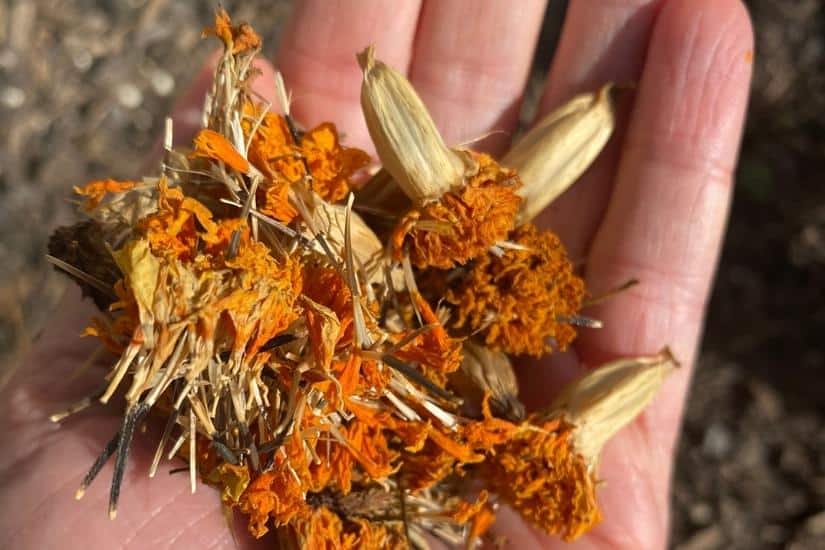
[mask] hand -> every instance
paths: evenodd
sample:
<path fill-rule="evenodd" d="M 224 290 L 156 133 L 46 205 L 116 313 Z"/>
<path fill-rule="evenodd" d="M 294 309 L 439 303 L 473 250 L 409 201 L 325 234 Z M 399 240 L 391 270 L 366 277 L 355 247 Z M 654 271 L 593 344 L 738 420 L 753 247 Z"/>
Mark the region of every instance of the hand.
<path fill-rule="evenodd" d="M 752 39 L 749 19 L 740 0 L 571 0 L 560 45 L 540 105 L 539 117 L 580 91 L 591 90 L 607 80 L 640 83 L 608 149 L 583 179 L 557 201 L 539 221 L 559 232 L 574 258 L 584 259 L 589 288 L 597 294 L 635 276 L 640 285 L 585 313 L 605 321 L 603 330 L 583 330 L 574 351 L 541 363 L 520 366 L 524 398 L 531 407 L 541 407 L 558 383 L 581 369 L 618 357 L 652 353 L 668 343 L 685 366 L 668 380 L 654 404 L 606 447 L 600 471 L 607 484 L 598 492 L 605 520 L 595 531 L 568 548 L 664 548 L 668 532 L 669 484 L 674 446 L 730 198 L 732 174 L 741 135 L 751 69 Z M 12 548 L 221 548 L 234 546 L 216 492 L 205 487 L 192 497 L 187 480 L 160 472 L 152 481 L 145 476 L 153 447 L 138 436 L 124 482 L 120 514 L 114 523 L 106 518 L 108 466 L 80 503 L 72 498 L 81 477 L 117 427 L 119 410 L 93 409 L 59 427 L 48 422 L 48 414 L 97 387 L 100 372 L 69 378 L 92 348 L 75 336 L 91 314 L 90 306 L 79 306 L 74 293 L 2 396 L 0 422 L 6 447 L 0 459 L 0 546 Z M 544 0 L 428 1 L 385 2 L 308 0 L 297 5 L 276 61 L 295 97 L 293 114 L 307 125 L 330 119 L 347 132 L 350 144 L 367 147 L 368 138 L 359 107 L 360 74 L 353 54 L 372 42 L 384 61 L 408 73 L 449 143 L 460 143 L 496 130 L 513 132 L 545 6 Z M 503 510 L 495 527 L 516 548 L 566 546 L 523 525 L 514 513 Z M 205 73 L 180 105 L 178 130 L 200 105 L 209 73 Z M 257 89 L 272 97 L 272 68 L 264 62 Z M 496 153 L 506 149 L 508 138 L 498 133 L 483 143 Z M 254 544 L 238 527 L 238 542 L 246 548 Z"/>

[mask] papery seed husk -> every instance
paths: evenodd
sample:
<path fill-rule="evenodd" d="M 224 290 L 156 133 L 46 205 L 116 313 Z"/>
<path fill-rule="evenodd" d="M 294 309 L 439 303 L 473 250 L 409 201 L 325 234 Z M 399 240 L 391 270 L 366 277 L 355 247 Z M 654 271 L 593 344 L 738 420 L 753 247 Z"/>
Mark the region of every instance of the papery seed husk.
<path fill-rule="evenodd" d="M 481 412 L 481 403 L 485 393 L 489 393 L 492 408 L 494 412 L 514 422 L 522 420 L 525 414 L 525 407 L 518 398 L 518 384 L 511 361 L 506 354 L 490 350 L 486 347 L 467 340 L 463 348 L 463 357 L 460 369 L 451 375 L 450 381 L 464 400 L 465 413 L 478 417 Z"/>
<path fill-rule="evenodd" d="M 446 192 L 461 185 L 463 181 L 464 165 L 461 157 L 446 146 L 426 108 L 408 80 L 402 75 L 375 58 L 374 50 L 372 45 L 356 56 L 363 71 L 361 102 L 370 135 L 383 166 L 393 177 L 405 194 L 418 204 L 437 199 Z"/>
<path fill-rule="evenodd" d="M 516 224 L 521 225 L 530 221 L 579 178 L 598 156 L 611 136 L 615 125 L 613 94 L 614 84 L 608 83 L 595 93 L 580 94 L 548 115 L 517 142 L 502 160 L 502 165 L 516 169 L 523 183 L 518 193 L 523 199 Z"/>
<path fill-rule="evenodd" d="M 599 367 L 568 385 L 557 398 L 550 408 L 551 414 L 560 414 L 575 427 L 574 438 L 576 448 L 586 459 L 591 468 L 596 465 L 603 445 L 624 426 L 633 421 L 655 396 L 668 374 L 679 365 L 669 349 L 665 348 L 656 355 L 621 359 Z"/>
<path fill-rule="evenodd" d="M 382 282 L 384 274 L 386 256 L 383 244 L 372 230 L 357 213 L 351 212 L 351 232 L 353 253 L 358 264 L 368 276 L 368 282 Z M 317 198 L 312 208 L 313 221 L 317 230 L 321 232 L 332 248 L 339 256 L 343 256 L 345 237 L 344 232 L 347 215 L 347 208 L 341 205 L 334 205 Z"/>

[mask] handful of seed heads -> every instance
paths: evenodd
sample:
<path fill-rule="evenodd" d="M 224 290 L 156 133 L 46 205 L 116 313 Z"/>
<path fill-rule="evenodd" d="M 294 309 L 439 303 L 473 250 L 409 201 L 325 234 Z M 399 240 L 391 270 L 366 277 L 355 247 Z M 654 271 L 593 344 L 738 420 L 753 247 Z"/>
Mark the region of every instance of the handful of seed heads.
<path fill-rule="evenodd" d="M 78 499 L 110 458 L 115 460 L 108 514 L 114 519 L 134 431 L 153 418 L 166 423 L 148 476 L 154 476 L 162 460 L 184 459 L 193 492 L 199 480 L 218 489 L 226 509 L 243 512 L 254 537 L 274 530 L 284 548 L 425 548 L 429 539 L 472 548 L 483 540 L 500 505 L 510 506 L 538 528 L 572 541 L 601 521 L 596 492 L 601 446 L 644 408 L 676 362 L 666 349 L 656 356 L 624 359 L 599 367 L 562 390 L 554 405 L 528 414 L 519 398 L 510 356 L 544 356 L 568 348 L 579 329 L 596 330 L 601 324 L 580 314 L 588 294 L 558 237 L 529 221 L 580 176 L 602 149 L 613 130 L 612 86 L 574 98 L 527 133 L 500 162 L 483 153 L 447 146 L 409 82 L 367 49 L 356 57 L 363 71 L 362 107 L 382 168 L 358 185 L 371 160 L 365 152 L 343 145 L 332 122 L 305 130 L 289 115 L 289 95 L 278 77 L 279 106 L 268 105 L 249 90 L 261 40 L 248 24 L 234 25 L 221 10 L 206 33 L 224 44 L 203 116 L 203 126 L 188 149 L 172 149 L 172 121 L 168 121 L 160 173 L 135 181 L 94 181 L 77 189 L 87 220 L 56 231 L 50 243 L 50 261 L 73 277 L 101 309 L 85 330 L 115 356 L 101 390 L 54 416 L 56 422 L 93 401 L 107 402 L 123 392 L 126 406 L 122 424 L 83 479 Z"/>

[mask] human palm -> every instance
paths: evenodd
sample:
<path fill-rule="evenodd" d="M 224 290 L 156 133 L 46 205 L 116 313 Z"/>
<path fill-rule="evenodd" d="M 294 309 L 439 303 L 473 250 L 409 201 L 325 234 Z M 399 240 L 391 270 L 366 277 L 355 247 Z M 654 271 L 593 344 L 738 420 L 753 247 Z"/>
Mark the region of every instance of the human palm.
<path fill-rule="evenodd" d="M 573 257 L 582 260 L 590 291 L 598 294 L 634 277 L 640 284 L 585 312 L 604 321 L 605 329 L 583 329 L 573 351 L 519 367 L 524 402 L 534 409 L 547 403 L 560 383 L 583 369 L 617 357 L 652 353 L 668 343 L 685 366 L 668 379 L 654 403 L 606 446 L 600 469 L 603 523 L 569 548 L 660 548 L 666 544 L 669 488 L 673 451 L 726 216 L 750 79 L 752 38 L 748 17 L 740 0 L 571 0 L 562 36 L 539 107 L 539 117 L 578 92 L 589 90 L 608 80 L 639 83 L 621 109 L 620 130 L 586 176 L 539 217 L 539 223 L 558 231 Z M 101 381 L 99 370 L 71 376 L 89 355 L 91 346 L 75 337 L 92 311 L 72 294 L 1 397 L 0 426 L 6 437 L 0 465 L 0 548 L 208 548 L 273 546 L 272 540 L 252 541 L 240 527 L 232 537 L 215 491 L 205 487 L 191 496 L 187 479 L 160 471 L 153 481 L 146 477 L 153 438 L 137 436 L 128 467 L 117 521 L 106 518 L 107 469 L 79 503 L 73 497 L 81 477 L 119 424 L 118 405 L 87 411 L 59 426 L 49 423 L 48 414 L 94 390 Z M 372 42 L 385 62 L 407 73 L 449 143 L 461 143 L 496 131 L 482 143 L 495 154 L 504 151 L 515 126 L 545 6 L 544 0 L 428 1 L 385 2 L 308 0 L 297 4 L 276 61 L 295 98 L 293 114 L 307 125 L 330 119 L 346 132 L 349 143 L 368 148 L 368 135 L 359 109 L 360 74 L 353 54 Z M 494 528 L 516 548 L 562 546 L 560 542 L 524 525 L 515 513 L 503 509 Z M 200 104 L 208 79 L 207 70 L 179 105 L 177 129 L 184 127 Z M 255 88 L 266 96 L 274 96 L 273 69 L 264 62 Z"/>

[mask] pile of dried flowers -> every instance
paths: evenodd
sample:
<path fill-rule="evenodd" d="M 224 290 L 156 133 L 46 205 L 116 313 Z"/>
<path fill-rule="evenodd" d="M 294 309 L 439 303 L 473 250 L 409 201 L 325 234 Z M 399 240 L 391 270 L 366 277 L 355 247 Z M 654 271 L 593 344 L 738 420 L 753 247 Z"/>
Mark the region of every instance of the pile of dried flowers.
<path fill-rule="evenodd" d="M 495 519 L 495 508 L 504 501 L 536 526 L 570 540 L 589 530 L 600 518 L 595 492 L 597 460 L 603 443 L 646 405 L 675 361 L 666 351 L 653 357 L 622 360 L 598 369 L 570 385 L 549 409 L 525 415 L 508 354 L 542 356 L 569 346 L 579 327 L 599 324 L 579 314 L 586 292 L 557 237 L 530 224 L 529 219 L 580 176 L 601 149 L 614 129 L 610 87 L 575 98 L 528 133 L 500 164 L 485 154 L 446 146 L 411 84 L 367 50 L 357 57 L 363 70 L 362 106 L 382 167 L 360 191 L 355 179 L 371 161 L 365 152 L 344 146 L 331 122 L 303 131 L 290 116 L 288 96 L 279 80 L 280 115 L 249 91 L 261 40 L 248 24 L 234 25 L 222 10 L 206 34 L 218 36 L 224 47 L 204 114 L 203 126 L 188 151 L 173 149 L 170 121 L 160 175 L 136 181 L 94 181 L 78 189 L 88 220 L 56 232 L 50 245 L 51 261 L 74 277 L 102 310 L 85 331 L 117 356 L 103 391 L 81 402 L 106 401 L 122 389 L 127 404 L 122 425 L 83 480 L 78 499 L 112 455 L 116 458 L 109 513 L 115 517 L 124 468 L 135 429 L 150 416 L 166 420 L 149 476 L 154 475 L 163 456 L 187 460 L 193 492 L 198 479 L 219 488 L 224 505 L 248 515 L 250 532 L 258 538 L 273 528 L 284 545 L 312 548 L 372 548 L 426 546 L 427 536 L 470 546 L 481 539 Z"/>

